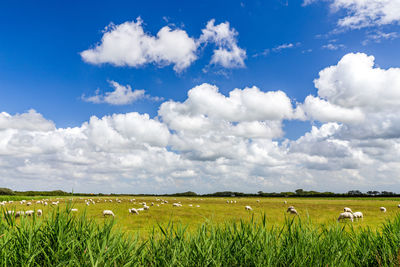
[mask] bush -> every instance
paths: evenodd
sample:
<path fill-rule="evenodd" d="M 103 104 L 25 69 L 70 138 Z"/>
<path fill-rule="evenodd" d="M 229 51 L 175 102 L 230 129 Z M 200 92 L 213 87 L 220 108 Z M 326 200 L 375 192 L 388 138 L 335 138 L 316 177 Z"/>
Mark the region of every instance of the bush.
<path fill-rule="evenodd" d="M 14 191 L 8 188 L 0 188 L 0 195 L 15 195 Z"/>

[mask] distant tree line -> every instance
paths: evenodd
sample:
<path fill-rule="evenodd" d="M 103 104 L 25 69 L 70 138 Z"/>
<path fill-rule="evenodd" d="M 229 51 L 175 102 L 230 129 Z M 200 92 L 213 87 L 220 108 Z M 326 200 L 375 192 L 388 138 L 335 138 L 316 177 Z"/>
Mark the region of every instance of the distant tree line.
<path fill-rule="evenodd" d="M 0 195 L 9 195 L 32 196 L 168 196 L 203 197 L 400 197 L 400 194 L 388 191 L 372 191 L 362 192 L 359 190 L 351 190 L 346 193 L 320 192 L 316 191 L 307 191 L 302 189 L 298 189 L 293 192 L 267 192 L 259 191 L 256 193 L 248 193 L 229 191 L 225 191 L 206 194 L 200 194 L 190 191 L 180 193 L 166 194 L 106 194 L 100 193 L 96 194 L 90 193 L 80 193 L 66 192 L 61 190 L 45 191 L 14 191 L 8 188 L 0 188 Z"/>

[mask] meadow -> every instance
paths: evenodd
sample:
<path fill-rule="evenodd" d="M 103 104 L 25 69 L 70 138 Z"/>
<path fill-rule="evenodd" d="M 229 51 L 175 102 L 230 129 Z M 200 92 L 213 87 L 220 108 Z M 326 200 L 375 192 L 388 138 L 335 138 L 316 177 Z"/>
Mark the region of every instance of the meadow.
<path fill-rule="evenodd" d="M 30 206 L 22 205 L 17 201 L 2 207 L 14 210 L 43 209 L 43 216 L 15 218 L 2 212 L 0 224 L 0 265 L 5 266 L 217 266 L 395 266 L 400 266 L 400 217 L 397 198 L 368 199 L 280 198 L 209 198 L 164 197 L 169 203 L 161 205 L 154 197 L 119 197 L 120 203 L 116 203 L 116 197 L 92 198 L 95 203 L 88 206 L 84 203 L 87 198 L 49 198 L 49 201 L 61 201 L 58 206 L 35 204 Z M 354 211 L 363 211 L 364 219 L 359 221 L 338 223 L 336 219 L 344 207 L 350 207 Z M 140 208 L 139 202 L 154 203 L 148 211 L 143 211 L 138 215 L 128 214 L 128 208 Z M 297 208 L 299 216 L 290 215 L 285 212 L 289 204 Z M 115 217 L 104 218 L 101 212 L 105 209 L 113 210 Z M 386 214 L 378 210 L 382 205 L 387 208 Z M 182 207 L 172 207 L 174 202 L 181 202 Z M 254 211 L 247 211 L 243 208 L 249 204 Z M 70 212 L 70 208 L 78 208 L 78 213 Z M 232 200 L 237 203 L 225 203 Z"/>
<path fill-rule="evenodd" d="M 98 222 L 102 222 L 108 218 L 103 218 L 102 211 L 107 209 L 114 211 L 116 227 L 130 234 L 139 233 L 145 237 L 156 225 L 169 223 L 185 225 L 189 231 L 193 231 L 203 224 L 223 224 L 227 222 L 249 221 L 253 217 L 260 217 L 265 215 L 268 226 L 275 227 L 283 225 L 286 219 L 296 216 L 286 213 L 287 206 L 294 206 L 299 213 L 299 219 L 308 220 L 315 224 L 324 225 L 336 223 L 339 214 L 343 211 L 343 207 L 349 207 L 354 211 L 361 211 L 364 216 L 363 220 L 354 221 L 353 225 L 357 228 L 368 227 L 376 230 L 386 219 L 395 217 L 400 210 L 397 206 L 400 202 L 399 198 L 277 198 L 213 198 L 163 197 L 57 197 L 51 197 L 47 203 L 57 200 L 61 202 L 58 207 L 62 208 L 68 205 L 78 209 L 78 214 L 85 213 L 87 217 L 92 218 Z M 19 210 L 42 209 L 45 216 L 56 207 L 51 205 L 45 206 L 41 204 L 35 204 L 36 200 L 47 197 L 31 198 L 33 197 L 11 197 L 16 200 L 5 207 L 9 210 Z M 137 215 L 133 215 L 128 212 L 128 208 L 140 208 L 145 201 L 151 210 L 141 212 Z M 18 202 L 22 199 L 31 200 L 33 206 L 27 206 Z M 86 205 L 84 200 L 93 199 L 95 204 Z M 247 211 L 243 208 L 247 205 L 251 206 L 254 211 Z M 173 207 L 172 203 L 182 203 L 182 207 Z M 386 207 L 387 213 L 379 211 L 381 206 Z M 168 204 L 163 204 L 155 199 L 167 200 Z M 117 203 L 118 198 L 122 203 Z M 226 203 L 235 201 L 236 203 Z"/>

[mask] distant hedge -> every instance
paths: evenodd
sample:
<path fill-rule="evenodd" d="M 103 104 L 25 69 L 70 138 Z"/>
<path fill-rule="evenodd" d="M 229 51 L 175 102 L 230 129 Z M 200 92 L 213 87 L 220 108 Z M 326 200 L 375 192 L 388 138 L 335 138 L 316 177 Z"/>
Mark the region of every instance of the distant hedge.
<path fill-rule="evenodd" d="M 8 188 L 0 188 L 0 195 L 15 195 L 15 192 L 12 190 Z"/>

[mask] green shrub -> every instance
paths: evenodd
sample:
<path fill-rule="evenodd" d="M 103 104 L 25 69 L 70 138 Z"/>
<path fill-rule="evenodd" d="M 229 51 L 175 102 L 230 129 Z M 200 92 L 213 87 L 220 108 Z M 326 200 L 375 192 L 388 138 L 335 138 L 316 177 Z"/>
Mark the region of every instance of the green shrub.
<path fill-rule="evenodd" d="M 8 188 L 0 188 L 0 195 L 15 195 L 15 192 L 12 190 Z"/>

